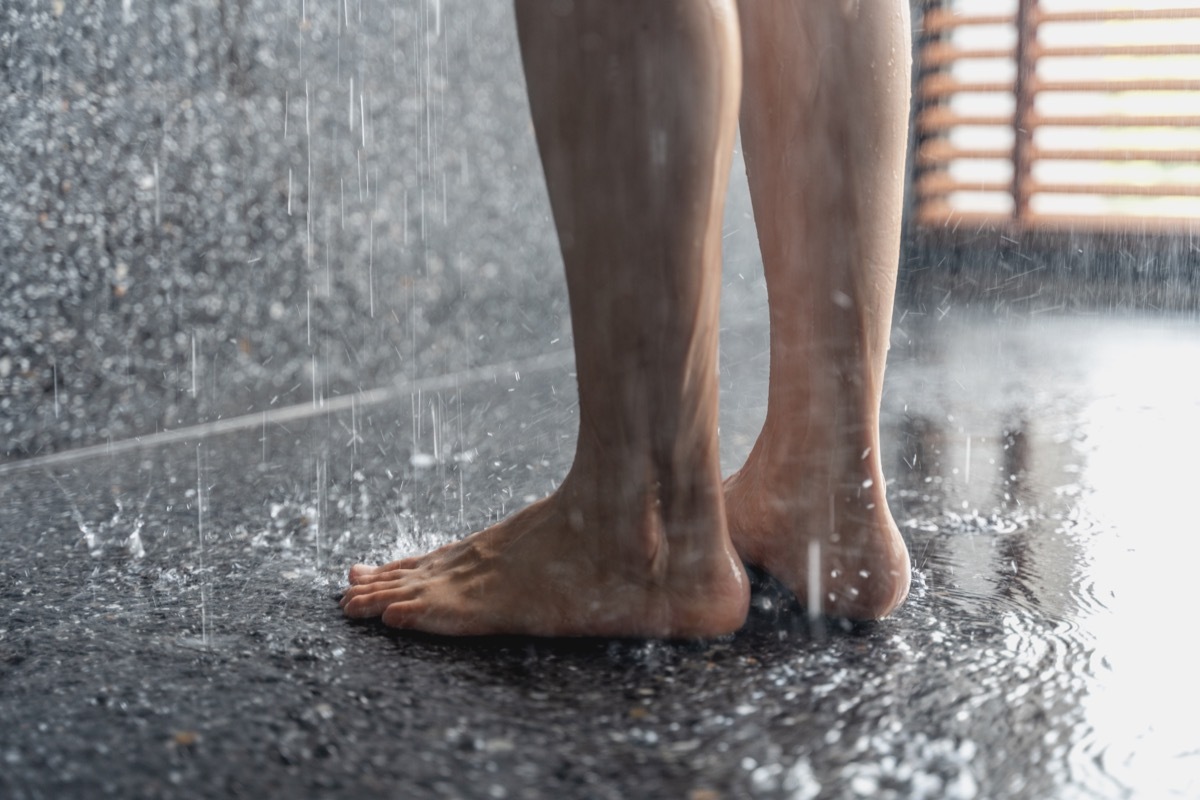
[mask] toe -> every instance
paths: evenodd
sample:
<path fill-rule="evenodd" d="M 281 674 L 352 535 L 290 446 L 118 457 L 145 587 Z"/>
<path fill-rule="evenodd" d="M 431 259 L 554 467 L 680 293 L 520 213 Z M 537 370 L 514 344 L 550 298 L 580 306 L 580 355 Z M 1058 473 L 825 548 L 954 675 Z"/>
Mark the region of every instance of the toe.
<path fill-rule="evenodd" d="M 385 567 L 381 567 L 370 573 L 364 574 L 352 581 L 355 586 L 368 586 L 379 583 L 388 583 L 397 581 L 411 576 L 412 572 L 412 568 L 405 568 L 389 569 L 392 565 L 386 565 Z"/>
<path fill-rule="evenodd" d="M 421 557 L 413 557 L 378 565 L 366 564 L 356 564 L 350 568 L 350 583 L 355 584 L 370 583 L 378 581 L 393 581 L 400 570 L 412 570 L 420 564 Z"/>
<path fill-rule="evenodd" d="M 409 600 L 391 603 L 383 612 L 381 619 L 384 624 L 394 628 L 411 630 L 422 629 L 420 622 L 426 610 L 424 602 L 417 600 Z"/>
<path fill-rule="evenodd" d="M 424 556 L 418 556 L 408 557 L 380 565 L 356 564 L 349 569 L 349 581 L 353 584 L 363 583 L 378 580 L 380 575 L 396 572 L 400 570 L 410 570 L 418 566 L 431 553 Z"/>
<path fill-rule="evenodd" d="M 410 600 L 418 594 L 418 587 L 403 581 L 390 582 L 351 587 L 343 597 L 340 604 L 345 615 L 352 618 L 366 618 L 378 616 L 391 604 Z"/>

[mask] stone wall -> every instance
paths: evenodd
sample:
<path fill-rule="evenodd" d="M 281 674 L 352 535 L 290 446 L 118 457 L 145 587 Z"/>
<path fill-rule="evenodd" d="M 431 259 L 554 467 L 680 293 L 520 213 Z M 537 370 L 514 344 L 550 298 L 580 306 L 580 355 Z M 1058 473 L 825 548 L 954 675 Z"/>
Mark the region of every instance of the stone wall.
<path fill-rule="evenodd" d="M 528 111 L 509 2 L 193 0 L 154 4 L 97 0 L 24 2 L 0 13 L 0 266 L 0 458 L 15 458 L 351 392 L 402 377 L 441 372 L 545 350 L 568 326 L 564 285 Z"/>

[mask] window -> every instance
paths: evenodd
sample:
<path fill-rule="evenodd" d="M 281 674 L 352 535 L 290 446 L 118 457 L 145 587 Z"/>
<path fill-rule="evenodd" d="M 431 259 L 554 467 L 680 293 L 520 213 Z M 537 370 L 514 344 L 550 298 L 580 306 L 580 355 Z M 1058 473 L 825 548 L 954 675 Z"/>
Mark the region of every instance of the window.
<path fill-rule="evenodd" d="M 937 0 L 926 3 L 918 20 L 913 221 L 925 229 L 987 222 L 1006 229 L 1065 229 L 1200 231 L 1200 2 L 1157 1 L 1152 9 L 1132 0 L 1123 3 L 1101 0 Z"/>

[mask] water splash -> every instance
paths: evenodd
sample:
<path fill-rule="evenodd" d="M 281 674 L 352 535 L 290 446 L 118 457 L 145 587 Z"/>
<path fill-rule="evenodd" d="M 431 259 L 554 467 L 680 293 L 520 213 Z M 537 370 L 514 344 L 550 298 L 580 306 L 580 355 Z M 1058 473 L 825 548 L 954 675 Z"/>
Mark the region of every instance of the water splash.
<path fill-rule="evenodd" d="M 205 565 L 206 546 L 204 528 L 204 496 L 202 456 L 203 452 L 203 444 L 198 444 L 196 450 L 196 470 L 197 480 L 196 491 L 197 513 L 197 536 L 199 545 L 198 570 L 200 577 L 201 629 L 201 643 L 207 649 L 209 645 L 208 594 Z"/>
<path fill-rule="evenodd" d="M 145 551 L 141 536 L 141 532 L 145 523 L 144 519 L 140 518 L 136 521 L 134 529 L 129 535 L 126 541 L 126 547 L 132 559 L 139 560 L 145 557 Z"/>

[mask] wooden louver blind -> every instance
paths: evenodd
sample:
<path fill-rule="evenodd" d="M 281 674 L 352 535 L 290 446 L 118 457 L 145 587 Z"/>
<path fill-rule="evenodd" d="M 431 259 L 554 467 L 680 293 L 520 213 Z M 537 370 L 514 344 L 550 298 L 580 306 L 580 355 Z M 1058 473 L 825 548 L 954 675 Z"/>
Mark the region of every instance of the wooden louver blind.
<path fill-rule="evenodd" d="M 935 0 L 928 2 L 919 28 L 915 167 L 913 188 L 914 220 L 926 229 L 979 221 L 1017 229 L 1056 227 L 1200 229 L 1200 2 L 1171 7 L 1120 9 L 1082 0 L 1020 0 L 1010 3 Z"/>

